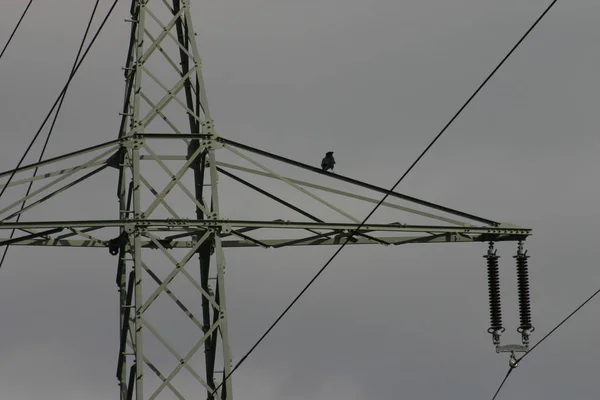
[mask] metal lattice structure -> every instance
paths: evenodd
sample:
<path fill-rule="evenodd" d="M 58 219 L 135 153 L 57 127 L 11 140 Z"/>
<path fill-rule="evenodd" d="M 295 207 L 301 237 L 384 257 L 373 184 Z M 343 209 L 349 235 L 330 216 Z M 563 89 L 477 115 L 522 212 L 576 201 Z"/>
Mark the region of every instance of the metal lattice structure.
<path fill-rule="evenodd" d="M 345 202 L 326 200 L 324 194 L 372 205 L 379 201 L 375 196 L 387 193 L 386 189 L 317 168 L 267 151 L 233 141 L 217 134 L 209 109 L 201 71 L 201 63 L 188 0 L 142 0 L 131 2 L 131 40 L 125 68 L 126 88 L 120 131 L 116 139 L 88 148 L 0 174 L 0 187 L 25 185 L 35 181 L 43 185 L 25 197 L 0 206 L 0 245 L 28 246 L 102 247 L 118 258 L 117 283 L 119 287 L 121 336 L 118 353 L 117 374 L 123 399 L 186 398 L 175 385 L 176 377 L 184 371 L 193 377 L 196 396 L 205 391 L 207 399 L 232 399 L 232 379 L 223 380 L 232 370 L 225 288 L 225 249 L 252 247 L 275 248 L 342 244 L 360 224 L 360 220 L 344 209 Z M 360 228 L 349 244 L 377 244 L 385 246 L 418 243 L 522 241 L 530 235 L 531 230 L 465 213 L 393 191 L 381 206 L 402 216 L 411 215 L 433 223 L 368 223 Z M 101 172 L 118 170 L 119 217 L 113 220 L 15 221 L 18 216 Z M 221 178 L 228 179 L 294 213 L 296 218 L 291 220 L 276 216 L 272 219 L 232 219 L 220 209 L 219 182 Z M 150 318 L 156 299 L 169 298 L 191 322 L 186 326 L 196 338 L 192 346 L 183 350 L 168 336 L 175 328 L 171 326 L 157 326 Z M 342 221 L 321 217 L 243 178 L 243 174 L 278 181 L 290 189 L 311 199 L 329 215 L 337 215 Z M 181 278 L 194 288 L 201 312 L 197 315 L 180 298 L 176 290 L 169 285 Z M 332 181 L 326 186 L 288 176 L 269 166 L 268 161 Z M 145 345 L 149 337 L 171 354 L 173 360 L 153 359 L 152 346 Z M 335 188 L 335 182 L 372 192 L 373 197 Z M 30 171 L 41 167 L 49 169 L 44 174 L 29 178 Z M 65 161 L 74 163 L 70 168 L 51 168 Z M 201 363 L 192 366 L 192 358 L 202 358 L 201 351 L 205 354 Z M 224 153 L 240 162 L 223 162 Z M 19 232 L 13 239 L 6 239 L 13 228 Z M 239 206 L 243 208 L 243 194 L 239 194 Z M 8 183 L 6 179 L 14 172 L 15 179 Z M 162 262 L 155 261 L 158 252 Z"/>

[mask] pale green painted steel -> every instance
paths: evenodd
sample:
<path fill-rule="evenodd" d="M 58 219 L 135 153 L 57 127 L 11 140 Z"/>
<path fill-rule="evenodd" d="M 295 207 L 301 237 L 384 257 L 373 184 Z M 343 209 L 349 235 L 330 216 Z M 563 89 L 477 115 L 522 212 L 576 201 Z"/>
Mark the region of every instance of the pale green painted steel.
<path fill-rule="evenodd" d="M 54 227 L 122 227 L 143 228 L 149 230 L 164 230 L 173 231 L 197 228 L 218 229 L 224 233 L 228 233 L 229 228 L 238 227 L 292 229 L 331 229 L 352 231 L 359 227 L 359 224 L 280 221 L 223 220 L 216 219 L 212 220 L 204 220 L 146 219 L 130 219 L 126 220 L 62 221 L 35 221 L 14 223 L 10 222 L 0 224 L 0 230 L 9 230 L 17 228 L 40 229 L 46 229 Z M 495 235 L 514 235 L 527 236 L 531 234 L 531 230 L 512 225 L 504 227 L 472 227 L 432 225 L 383 224 L 364 224 L 359 231 L 370 231 L 405 232 L 444 233 L 484 234 Z"/>
<path fill-rule="evenodd" d="M 207 396 L 218 386 L 214 399 L 232 400 L 232 379 L 222 384 L 218 376 L 229 376 L 233 366 L 229 338 L 225 288 L 225 248 L 317 246 L 341 245 L 360 224 L 361 218 L 344 209 L 344 203 L 327 200 L 310 189 L 362 202 L 369 206 L 378 203 L 378 198 L 286 176 L 262 162 L 265 157 L 311 173 L 323 175 L 357 188 L 381 194 L 384 189 L 349 177 L 323 173 L 312 166 L 229 140 L 217 134 L 210 114 L 188 0 L 174 1 L 180 9 L 162 0 L 137 1 L 131 21 L 133 31 L 132 52 L 125 69 L 127 81 L 122 130 L 116 140 L 18 169 L 9 188 L 38 180 L 43 185 L 24 199 L 0 206 L 0 245 L 107 248 L 119 242 L 120 332 L 127 332 L 119 356 L 118 374 L 121 400 L 127 400 L 130 392 L 136 400 L 167 398 L 189 399 Z M 532 233 L 529 229 L 506 223 L 500 223 L 394 192 L 382 205 L 390 210 L 409 215 L 439 224 L 368 223 L 361 227 L 348 245 L 399 245 L 415 243 L 456 243 L 524 240 Z M 271 220 L 229 219 L 221 212 L 219 198 L 219 170 L 229 173 L 243 172 L 276 180 L 317 202 L 322 214 L 319 218 L 269 192 L 270 198 L 311 220 L 285 220 L 278 214 Z M 20 213 L 13 210 L 27 200 L 26 210 L 36 208 L 80 182 L 76 174 L 93 167 L 111 167 L 119 171 L 119 219 L 99 219 L 10 222 Z M 191 321 L 197 340 L 184 352 L 168 337 L 176 328 L 152 322 L 150 313 L 160 296 L 166 296 L 180 309 L 187 321 Z M 193 287 L 196 298 L 202 303 L 202 315 L 194 315 L 168 285 L 180 275 Z M 155 360 L 149 336 L 178 361 L 177 367 L 168 371 L 161 359 Z M 56 168 L 35 178 L 23 177 L 24 173 L 39 166 L 47 166 L 72 159 L 76 167 Z M 183 370 L 194 378 L 193 397 L 187 396 L 175 381 Z M 218 160 L 223 151 L 259 168 L 255 169 Z M 162 140 L 186 145 L 179 154 L 163 154 Z M 168 273 L 162 278 L 153 262 L 158 254 L 167 261 Z M 160 119 L 172 132 L 152 133 L 151 127 Z M 175 75 L 162 77 L 163 70 L 150 66 L 158 59 Z M 200 282 L 197 273 L 186 270 L 197 255 L 200 260 Z M 204 353 L 203 371 L 189 361 L 198 353 Z M 14 229 L 26 232 L 7 243 L 9 231 Z M 176 189 L 183 193 L 176 205 L 170 196 Z M 269 229 L 269 238 L 258 239 L 254 233 Z M 166 182 L 157 182 L 154 171 L 166 174 Z M 133 303 L 128 305 L 128 283 L 133 286 Z M 194 173 L 193 188 L 185 179 Z M 0 172 L 0 178 L 7 178 L 13 171 Z M 345 222 L 332 222 L 331 213 Z M 179 52 L 181 62 L 171 55 L 172 51 Z M 204 183 L 204 175 L 209 174 L 209 184 Z M 74 161 L 79 157 L 88 157 L 83 161 Z M 63 228 L 63 232 L 52 232 L 56 228 Z M 136 372 L 130 377 L 132 364 Z"/>

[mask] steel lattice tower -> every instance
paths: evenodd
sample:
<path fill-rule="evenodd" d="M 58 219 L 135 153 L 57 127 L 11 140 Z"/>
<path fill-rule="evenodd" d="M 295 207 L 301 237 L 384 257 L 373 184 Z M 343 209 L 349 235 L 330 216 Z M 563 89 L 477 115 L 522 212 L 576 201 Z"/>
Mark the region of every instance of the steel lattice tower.
<path fill-rule="evenodd" d="M 258 159 L 268 160 L 383 195 L 386 189 L 337 174 L 327 173 L 306 164 L 230 140 L 217 134 L 210 112 L 201 71 L 201 61 L 193 26 L 189 0 L 133 0 L 131 10 L 131 37 L 125 70 L 126 86 L 120 131 L 116 139 L 88 148 L 0 174 L 5 179 L 14 173 L 15 180 L 1 183 L 0 188 L 43 182 L 42 186 L 25 197 L 0 206 L 0 245 L 86 247 L 105 247 L 118 259 L 117 283 L 119 287 L 121 339 L 118 352 L 117 375 L 121 390 L 121 399 L 189 398 L 181 394 L 174 383 L 177 375 L 186 370 L 194 379 L 196 397 L 232 399 L 232 379 L 221 382 L 232 370 L 225 289 L 225 248 L 309 246 L 336 245 L 348 240 L 350 244 L 396 245 L 414 243 L 521 241 L 530 235 L 530 230 L 510 224 L 496 222 L 395 192 L 389 197 L 407 204 L 383 203 L 381 207 L 437 222 L 433 224 L 410 225 L 405 223 L 365 224 L 350 240 L 348 233 L 359 227 L 360 220 L 317 194 L 315 190 L 366 204 L 377 204 L 376 198 L 284 176 Z M 45 221 L 14 221 L 24 212 L 105 170 L 118 170 L 118 220 Z M 226 177 L 294 212 L 297 220 L 230 219 L 219 208 L 219 180 Z M 186 329 L 194 330 L 196 338 L 194 345 L 183 351 L 166 337 L 175 327 L 154 325 L 149 314 L 158 298 L 166 297 L 171 299 L 191 322 Z M 309 197 L 330 213 L 339 214 L 346 222 L 328 222 L 239 176 L 243 173 L 277 181 Z M 195 288 L 196 301 L 201 304 L 201 315 L 194 314 L 169 285 L 177 278 L 182 278 Z M 178 364 L 172 369 L 160 358 L 154 361 L 148 338 L 163 346 Z M 235 157 L 248 166 L 222 162 L 223 152 Z M 36 177 L 23 177 L 41 166 L 50 170 Z M 66 159 L 76 164 L 69 168 L 51 169 Z M 204 356 L 199 368 L 189 361 L 203 352 Z M 6 233 L 15 228 L 20 234 L 9 240 Z M 158 384 L 150 384 L 149 376 L 158 377 Z M 258 239 L 257 234 L 266 230 L 268 237 Z M 162 255 L 162 263 L 155 260 L 156 253 Z M 304 233 L 293 237 L 291 232 Z"/>

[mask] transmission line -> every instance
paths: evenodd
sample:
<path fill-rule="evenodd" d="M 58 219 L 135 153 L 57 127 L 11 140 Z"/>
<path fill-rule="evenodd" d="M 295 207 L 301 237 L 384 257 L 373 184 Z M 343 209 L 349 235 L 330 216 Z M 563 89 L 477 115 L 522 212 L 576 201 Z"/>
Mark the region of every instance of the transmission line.
<path fill-rule="evenodd" d="M 517 361 L 521 361 L 523 359 L 544 341 L 559 328 L 564 324 L 582 308 L 598 295 L 600 293 L 600 289 L 599 289 L 594 293 L 579 306 L 570 314 L 554 328 L 547 334 L 528 351 L 524 355 L 520 357 Z"/>
<path fill-rule="evenodd" d="M 66 83 L 44 120 L 42 124 L 28 146 L 16 167 L 11 174 L 8 180 L 3 188 L 0 192 L 0 199 L 19 168 L 28 154 L 54 110 L 58 105 L 62 97 L 66 91 L 70 83 L 79 69 L 89 52 L 113 11 L 119 0 L 114 0 L 112 5 L 86 49 L 81 58 L 73 70 Z"/>
<path fill-rule="evenodd" d="M 449 121 L 422 152 L 406 171 L 378 203 L 362 222 L 346 238 L 344 242 L 316 274 L 270 326 L 258 340 L 240 360 L 217 388 L 212 393 L 213 396 L 216 392 L 268 335 L 300 298 L 332 262 L 346 245 L 387 198 L 404 179 L 450 126 L 483 88 L 537 25 L 554 5 L 559 0 L 553 0 L 552 2 L 511 49 L 500 62 L 467 100 L 452 117 Z"/>
<path fill-rule="evenodd" d="M 39 157 L 38 163 L 42 161 L 59 114 L 61 110 L 70 82 L 65 86 L 65 90 L 61 94 L 59 103 Z M 99 0 L 96 0 L 94 7 L 91 14 L 82 39 L 70 73 L 72 76 L 78 62 L 86 40 L 92 23 L 99 4 Z M 0 269 L 2 268 L 10 245 L 6 245 L 4 249 L 2 257 L 0 260 Z M 28 197 L 32 188 L 34 180 L 29 183 L 25 196 L 25 199 Z M 36 177 L 39 167 L 35 167 L 32 177 Z M 10 235 L 9 240 L 13 238 L 16 231 L 14 228 Z M 22 215 L 20 212 L 15 222 L 19 222 Z M 26 201 L 24 200 L 21 206 L 21 212 L 25 206 Z"/>
<path fill-rule="evenodd" d="M 7 42 L 0 53 L 0 60 L 4 54 L 5 53 L 8 46 L 12 40 L 18 29 L 21 23 L 28 11 L 33 1 L 34 0 L 30 0 L 20 18 L 12 32 Z"/>
<path fill-rule="evenodd" d="M 520 358 L 516 359 L 515 364 L 521 361 L 550 336 L 563 325 L 580 310 L 592 300 L 600 293 L 600 289 L 598 289 L 572 312 L 550 331 L 539 341 L 530 349 L 524 354 Z M 497 390 L 492 400 L 495 400 L 498 394 L 504 385 L 510 373 L 514 369 L 512 366 L 509 371 Z"/>
<path fill-rule="evenodd" d="M 495 393 L 492 400 L 495 400 L 503 387 L 508 378 L 512 372 L 514 368 L 510 367 L 508 371 Z"/>

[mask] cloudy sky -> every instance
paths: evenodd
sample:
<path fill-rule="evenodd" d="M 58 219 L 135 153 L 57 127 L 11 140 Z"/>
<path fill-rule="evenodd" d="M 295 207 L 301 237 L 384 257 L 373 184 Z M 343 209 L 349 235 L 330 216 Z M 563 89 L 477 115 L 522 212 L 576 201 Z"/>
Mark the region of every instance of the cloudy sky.
<path fill-rule="evenodd" d="M 315 165 L 327 149 L 336 151 L 337 172 L 389 188 L 546 7 L 549 0 L 370 0 L 279 0 L 233 0 L 192 3 L 211 111 L 220 135 Z M 600 222 L 599 199 L 600 86 L 597 71 L 600 60 L 600 3 L 590 0 L 560 1 L 397 190 L 485 217 L 533 228 L 534 234 L 527 244 L 530 254 L 534 333 L 532 340 L 537 341 L 600 286 L 596 228 Z M 333 400 L 400 398 L 490 399 L 508 368 L 508 357 L 496 355 L 488 334 L 487 291 L 484 259 L 486 244 L 421 244 L 395 247 L 347 247 L 283 321 L 233 376 L 235 398 Z M 14 248 L 0 271 L 0 397 L 11 400 L 108 399 L 117 397 L 118 297 L 114 282 L 115 260 L 104 250 Z M 66 81 L 93 1 L 59 0 L 35 3 L 0 63 L 0 170 L 13 169 Z M 231 346 L 237 362 L 336 248 L 281 250 L 235 250 L 228 253 L 227 285 Z M 123 95 L 122 68 L 128 46 L 127 2 L 122 0 L 73 82 L 48 149 L 48 157 L 116 138 Z M 587 399 L 600 397 L 597 381 L 600 353 L 595 340 L 599 331 L 600 298 L 582 310 L 534 352 L 514 372 L 499 398 L 558 399 Z M 33 216 L 49 219 L 55 215 L 100 218 L 116 216 L 115 174 L 110 171 L 78 193 Z M 518 341 L 514 270 L 514 244 L 502 244 L 500 248 L 507 342 Z M 0 42 L 3 46 L 27 1 L 9 0 L 0 4 Z M 240 215 L 245 212 L 233 196 L 222 200 Z M 99 14 L 103 16 L 112 1 L 102 0 Z M 9 190 L 2 204 L 21 193 Z M 268 212 L 253 202 L 254 212 Z M 369 211 L 356 212 L 361 220 Z"/>

